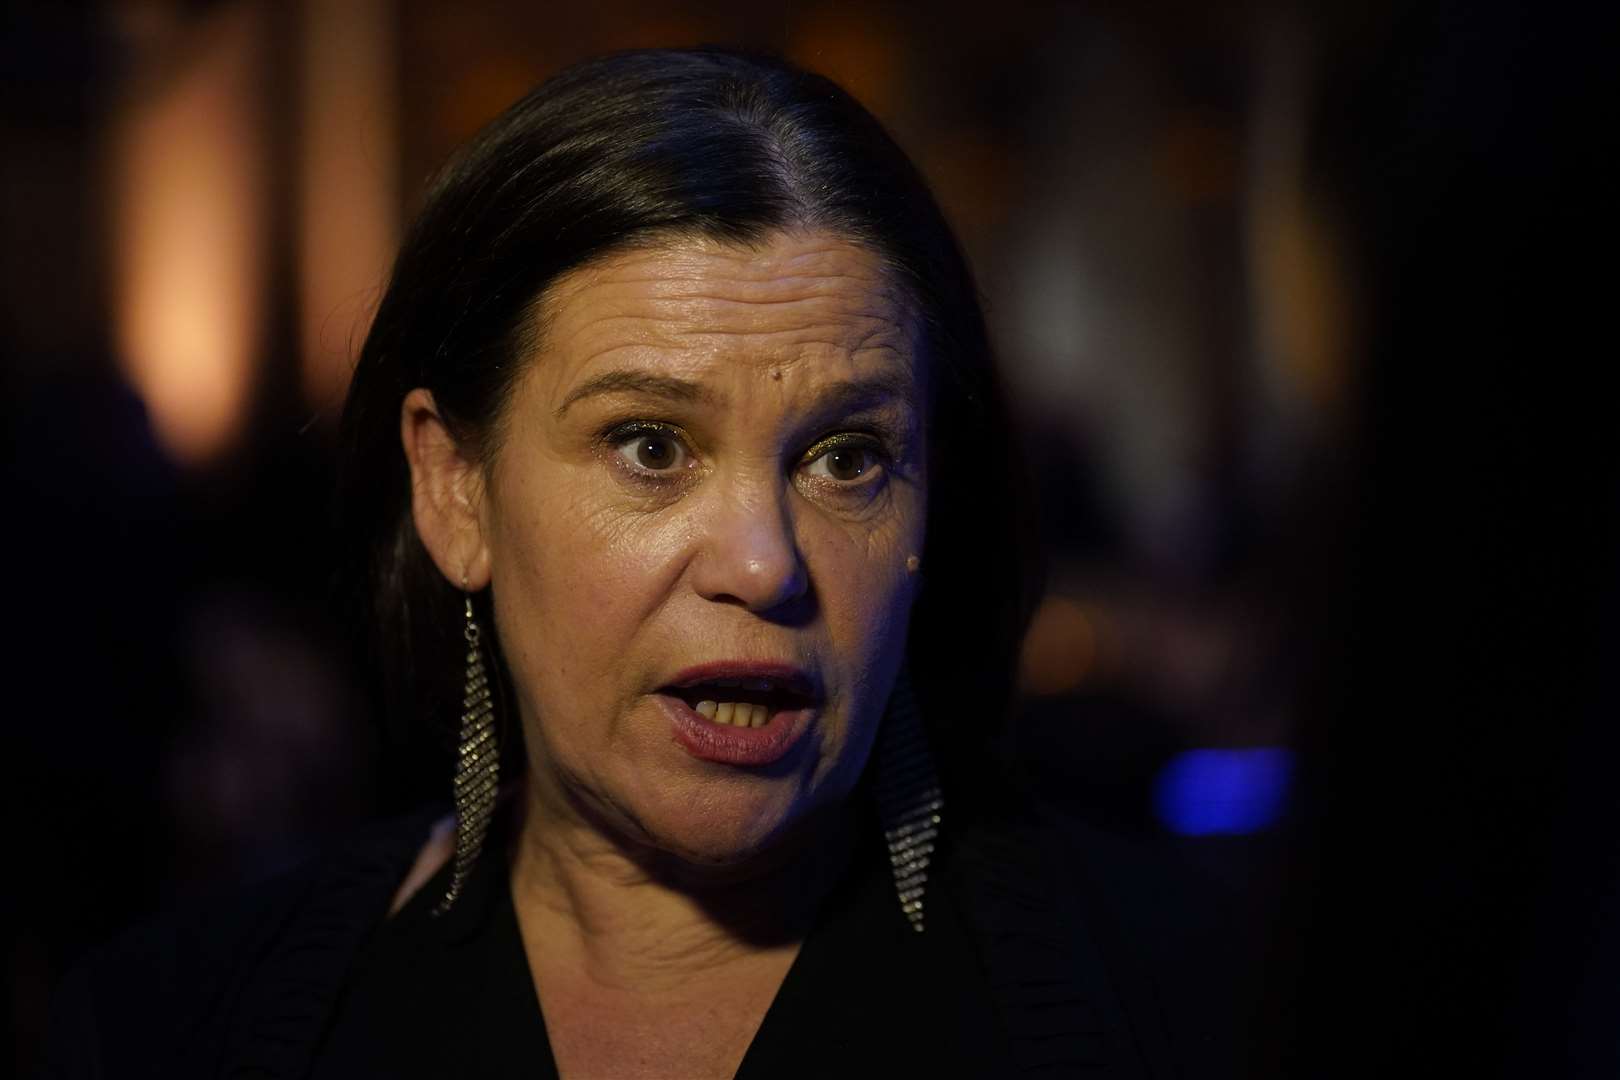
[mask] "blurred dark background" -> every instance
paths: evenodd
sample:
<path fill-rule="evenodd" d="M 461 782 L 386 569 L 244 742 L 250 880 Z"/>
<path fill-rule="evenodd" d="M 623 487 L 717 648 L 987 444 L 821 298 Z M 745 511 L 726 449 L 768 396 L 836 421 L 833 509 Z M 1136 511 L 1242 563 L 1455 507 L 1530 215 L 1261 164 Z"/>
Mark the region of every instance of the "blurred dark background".
<path fill-rule="evenodd" d="M 329 590 L 331 441 L 348 369 L 404 221 L 445 154 L 537 81 L 579 58 L 623 47 L 724 42 L 773 50 L 839 79 L 881 116 L 930 177 L 972 256 L 1036 470 L 1053 576 L 1025 647 L 1022 703 L 1004 752 L 1053 810 L 1159 846 L 1230 884 L 1248 922 L 1246 1076 L 1620 1075 L 1620 830 L 1616 443 L 1601 372 L 1612 366 L 1612 27 L 1606 11 L 1505 4 L 709 4 L 697 9 L 614 0 L 578 5 L 402 0 L 6 2 L 0 49 L 0 331 L 5 561 L 11 580 L 3 759 L 14 809 L 4 911 L 9 1032 L 18 1069 L 34 1060 L 54 979 L 86 949 L 157 908 L 253 880 L 305 857 L 346 827 L 437 794 L 417 749 L 379 745 Z"/>

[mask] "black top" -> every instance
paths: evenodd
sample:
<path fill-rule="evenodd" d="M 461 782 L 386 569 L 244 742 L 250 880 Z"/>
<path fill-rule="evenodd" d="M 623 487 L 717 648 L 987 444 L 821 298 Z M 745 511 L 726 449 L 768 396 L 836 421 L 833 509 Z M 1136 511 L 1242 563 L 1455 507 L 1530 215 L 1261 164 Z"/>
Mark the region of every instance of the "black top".
<path fill-rule="evenodd" d="M 1099 833 L 1032 828 L 975 833 L 938 854 L 929 885 L 926 934 L 915 934 L 900 913 L 878 839 L 861 851 L 822 909 L 743 1060 L 738 1077 L 863 1076 L 902 1070 L 904 1075 L 1084 1077 L 1216 1077 L 1229 1075 L 1230 938 L 1199 882 Z M 206 908 L 124 937 L 69 977 L 59 995 L 47 1057 L 47 1075 L 81 1077 L 548 1077 L 557 1075 L 513 910 L 504 861 L 490 850 L 450 915 L 436 919 L 428 911 L 444 892 L 445 869 L 390 920 L 385 912 L 436 815 L 426 813 L 368 831 L 318 862 L 231 905 Z"/>
<path fill-rule="evenodd" d="M 940 904 L 922 935 L 902 917 L 878 842 L 867 846 L 826 901 L 739 1067 L 738 1078 L 834 1077 L 859 1062 L 863 1069 L 906 1069 L 905 1075 L 989 1075 L 1011 1058 L 1007 1035 L 997 1020 L 985 973 L 949 905 Z M 448 883 L 448 865 L 381 929 L 362 952 L 317 1055 L 316 1080 L 338 1080 L 369 1071 L 400 1078 L 525 1076 L 543 1080 L 557 1076 L 514 910 L 498 836 L 470 878 L 463 896 L 445 918 L 431 914 Z"/>

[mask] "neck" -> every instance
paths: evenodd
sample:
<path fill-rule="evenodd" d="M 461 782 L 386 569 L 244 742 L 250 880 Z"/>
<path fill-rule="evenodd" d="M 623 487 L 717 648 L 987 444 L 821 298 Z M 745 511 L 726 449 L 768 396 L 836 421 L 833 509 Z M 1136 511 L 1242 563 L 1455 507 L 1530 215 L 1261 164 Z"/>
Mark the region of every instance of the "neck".
<path fill-rule="evenodd" d="M 594 983 L 646 992 L 683 987 L 695 978 L 732 971 L 755 960 L 794 956 L 826 896 L 846 869 L 855 843 L 850 814 L 841 809 L 802 826 L 764 857 L 720 871 L 697 867 L 616 835 L 574 807 L 536 793 L 532 784 L 524 797 L 524 815 L 513 860 L 512 894 L 529 952 L 589 976 Z"/>

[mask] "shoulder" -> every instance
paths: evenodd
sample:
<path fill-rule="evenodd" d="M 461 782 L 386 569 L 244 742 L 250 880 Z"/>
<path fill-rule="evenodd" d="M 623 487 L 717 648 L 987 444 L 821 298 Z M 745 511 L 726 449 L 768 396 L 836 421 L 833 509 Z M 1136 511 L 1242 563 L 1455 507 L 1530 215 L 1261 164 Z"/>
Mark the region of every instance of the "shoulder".
<path fill-rule="evenodd" d="M 1030 993 L 1067 995 L 1084 1004 L 1086 1054 L 1109 1059 L 1135 1058 L 1146 1076 L 1225 1077 L 1233 1074 L 1245 958 L 1237 906 L 1227 886 L 1162 851 L 1077 823 L 1033 816 L 967 832 L 950 861 L 958 889 L 986 941 L 986 962 L 1007 986 L 1062 987 Z"/>
<path fill-rule="evenodd" d="M 297 869 L 223 899 L 188 906 L 123 934 L 85 959 L 58 987 L 47 1046 L 47 1076 L 213 1076 L 234 1053 L 251 1053 L 296 1041 L 313 1025 L 318 1026 L 356 952 L 389 909 L 390 902 L 419 853 L 437 812 L 424 811 L 355 831 Z"/>

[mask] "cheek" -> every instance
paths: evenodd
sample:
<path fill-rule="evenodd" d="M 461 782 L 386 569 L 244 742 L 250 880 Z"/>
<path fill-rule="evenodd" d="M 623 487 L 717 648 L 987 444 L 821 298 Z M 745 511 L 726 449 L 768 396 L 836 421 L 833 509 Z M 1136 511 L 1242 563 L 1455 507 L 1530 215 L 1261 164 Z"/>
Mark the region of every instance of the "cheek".
<path fill-rule="evenodd" d="M 805 553 L 832 639 L 834 654 L 844 659 L 858 690 L 867 680 L 883 681 L 903 650 L 911 605 L 915 596 L 914 577 L 906 572 L 905 557 L 917 550 L 917 536 L 908 519 L 898 517 L 874 531 L 856 533 L 834 528 L 806 540 Z"/>
<path fill-rule="evenodd" d="M 501 614 L 501 639 L 522 694 L 533 707 L 609 707 L 613 683 L 602 676 L 622 673 L 625 651 L 661 601 L 681 538 L 673 528 L 649 528 L 647 521 L 605 508 L 592 485 L 564 470 L 556 479 L 503 491 L 504 513 L 493 531 L 492 556 L 497 609 Z"/>

